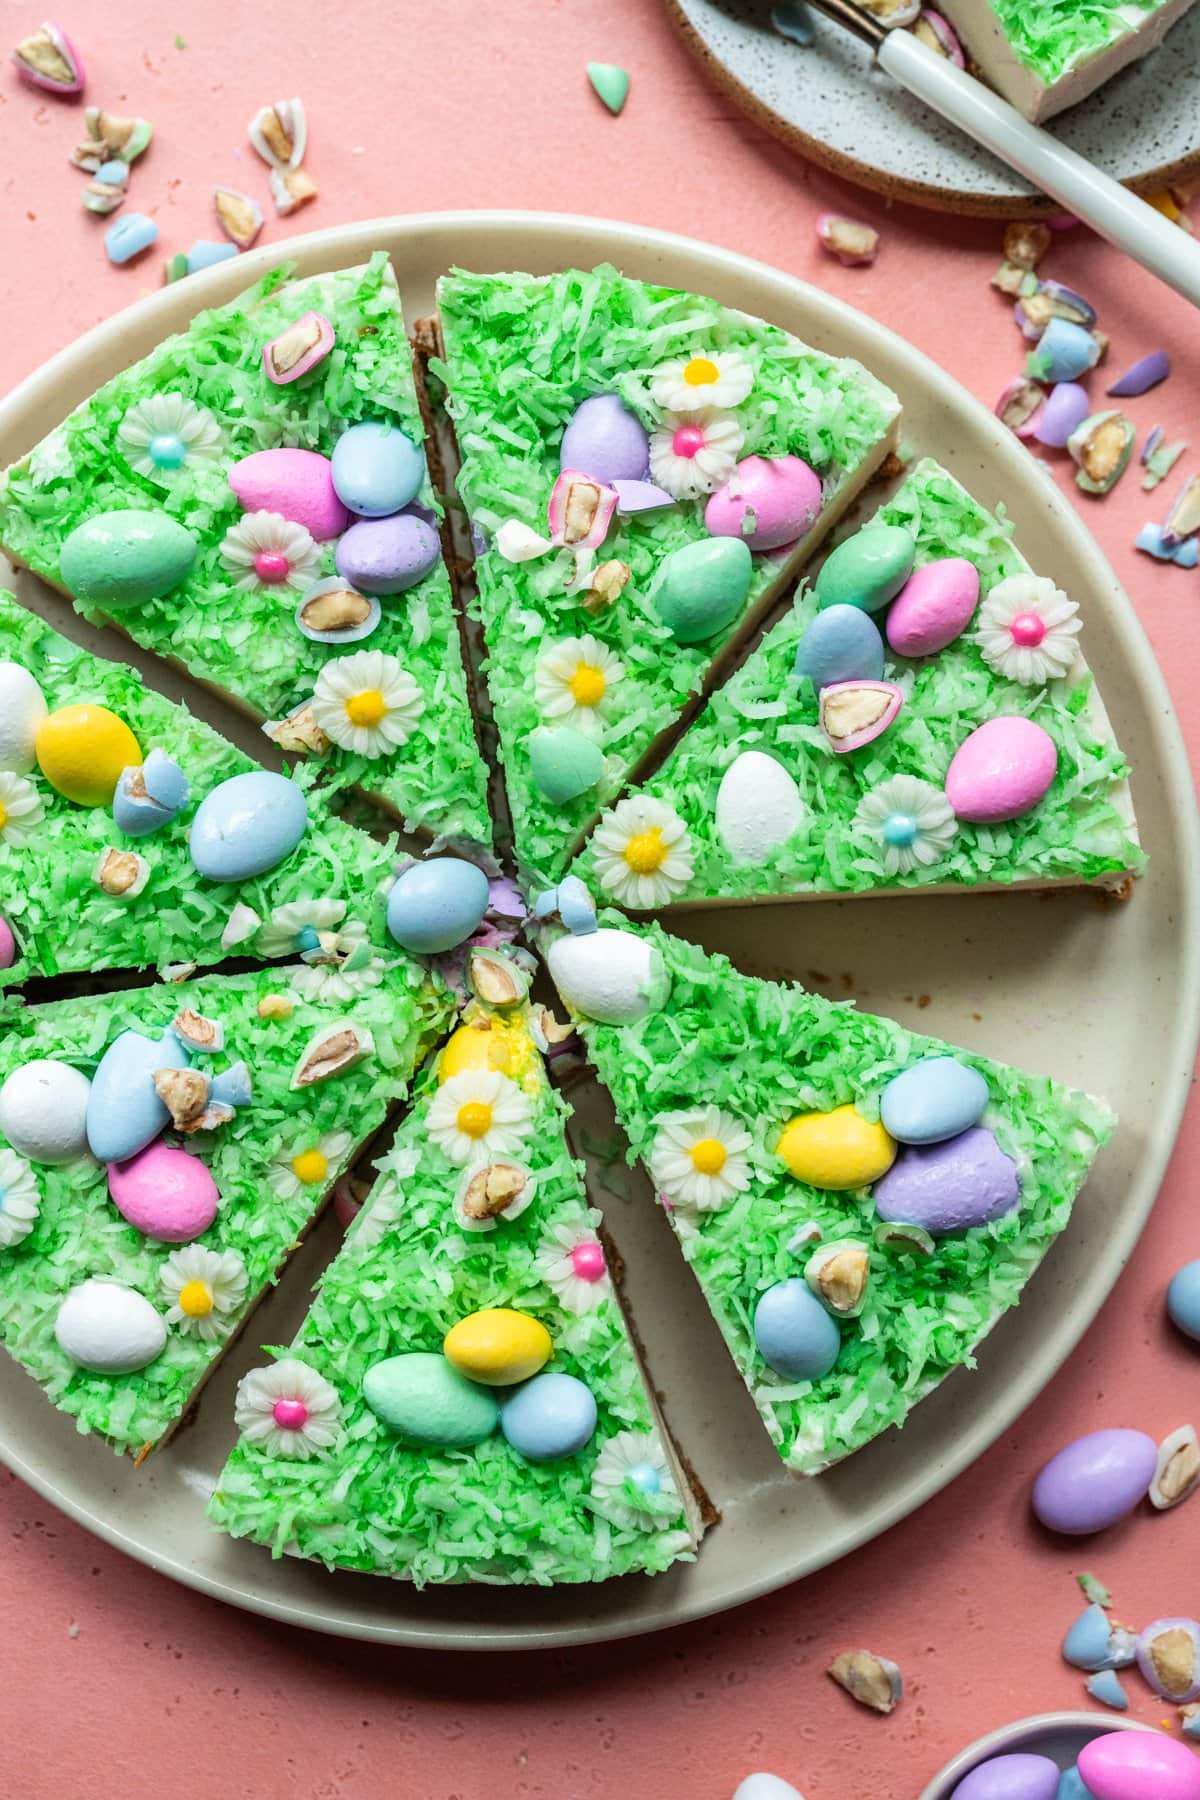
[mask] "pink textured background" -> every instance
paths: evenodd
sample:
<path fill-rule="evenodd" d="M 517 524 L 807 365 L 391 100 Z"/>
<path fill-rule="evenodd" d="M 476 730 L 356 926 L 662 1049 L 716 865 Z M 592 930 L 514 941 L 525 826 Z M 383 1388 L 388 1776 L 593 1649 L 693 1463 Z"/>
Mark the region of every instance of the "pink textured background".
<path fill-rule="evenodd" d="M 1200 1129 L 1192 1110 L 1151 1225 L 1127 1274 L 1081 1350 L 1010 1435 L 934 1503 L 866 1551 L 800 1586 L 710 1623 L 606 1650 L 476 1659 L 343 1645 L 243 1616 L 157 1578 L 56 1515 L 13 1478 L 0 1474 L 0 1635 L 5 1727 L 0 1733 L 0 1791 L 16 1800 L 184 1791 L 211 1800 L 388 1796 L 400 1800 L 617 1800 L 725 1800 L 750 1768 L 775 1769 L 815 1800 L 910 1800 L 956 1746 L 1009 1717 L 1082 1701 L 1080 1679 L 1058 1661 L 1057 1637 L 1079 1605 L 1071 1570 L 1096 1566 L 1131 1620 L 1195 1609 L 1197 1509 L 1134 1520 L 1076 1553 L 1038 1538 L 1026 1518 L 1026 1481 L 1061 1440 L 1093 1426 L 1129 1421 L 1161 1434 L 1196 1412 L 1200 1361 L 1164 1324 L 1161 1295 L 1174 1266 L 1200 1251 L 1194 1196 Z M 412 208 L 509 206 L 598 212 L 706 237 L 813 280 L 910 337 L 989 403 L 1019 365 L 1022 345 L 987 280 L 998 260 L 999 228 L 892 210 L 803 165 L 738 116 L 708 87 L 651 0 L 360 0 L 336 13 L 322 1 L 124 0 L 120 8 L 78 0 L 61 16 L 89 61 L 89 99 L 153 119 L 155 144 L 133 173 L 133 207 L 158 217 L 164 252 L 216 234 L 208 188 L 219 178 L 266 198 L 265 172 L 244 143 L 244 122 L 261 102 L 297 92 L 307 101 L 319 201 L 292 222 L 299 229 Z M 138 269 L 111 270 L 65 157 L 80 131 L 80 109 L 23 88 L 9 71 L 0 81 L 6 252 L 0 262 L 0 380 L 6 386 L 159 279 L 159 254 Z M 1171 348 L 1176 371 L 1166 388 L 1129 406 L 1138 424 L 1186 436 L 1200 397 L 1195 315 L 1117 254 L 1078 231 L 1059 240 L 1048 269 L 1095 300 L 1118 367 L 1158 344 Z M 1110 498 L 1078 502 L 1135 600 L 1196 748 L 1199 574 L 1157 567 L 1131 551 L 1136 528 L 1161 509 L 1130 474 Z M 906 1701 L 888 1721 L 859 1712 L 821 1673 L 833 1652 L 858 1643 L 891 1654 L 906 1672 Z M 873 270 L 842 270 L 815 247 L 812 221 L 823 206 L 850 211 L 882 228 L 883 250 Z M 629 105 L 616 121 L 602 111 L 583 80 L 586 58 L 620 62 L 634 73 Z M 38 20 L 37 3 L 2 7 L 8 41 Z M 1166 1714 L 1130 1682 L 1143 1718 Z M 270 218 L 263 241 L 287 237 L 289 224 Z"/>

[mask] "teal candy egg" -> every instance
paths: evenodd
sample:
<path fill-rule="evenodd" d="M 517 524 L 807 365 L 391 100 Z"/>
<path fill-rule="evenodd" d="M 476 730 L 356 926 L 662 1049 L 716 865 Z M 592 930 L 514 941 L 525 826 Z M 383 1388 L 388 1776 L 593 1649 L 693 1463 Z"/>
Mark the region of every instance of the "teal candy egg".
<path fill-rule="evenodd" d="M 739 614 L 749 593 L 753 564 L 750 548 L 740 537 L 715 537 L 693 541 L 672 552 L 664 561 L 652 598 L 659 615 L 678 643 L 688 645 L 704 641 L 728 627 Z"/>
<path fill-rule="evenodd" d="M 597 1425 L 597 1406 L 591 1391 L 583 1381 L 564 1373 L 539 1374 L 519 1387 L 501 1408 L 500 1427 L 509 1445 L 519 1454 L 534 1462 L 556 1461 L 575 1454 L 589 1442 Z"/>
<path fill-rule="evenodd" d="M 100 1162 L 117 1163 L 128 1160 L 157 1138 L 169 1123 L 170 1113 L 159 1096 L 152 1077 L 156 1070 L 187 1068 L 191 1059 L 177 1035 L 168 1030 L 155 1039 L 130 1028 L 119 1035 L 105 1052 L 92 1079 L 86 1114 L 88 1146 Z"/>
<path fill-rule="evenodd" d="M 193 864 L 202 875 L 216 881 L 241 881 L 272 869 L 296 848 L 308 826 L 307 803 L 302 788 L 284 776 L 263 770 L 246 772 L 222 782 L 203 799 L 192 821 L 189 843 Z"/>
<path fill-rule="evenodd" d="M 487 909 L 489 897 L 488 879 L 478 866 L 463 859 L 446 856 L 412 864 L 398 877 L 388 896 L 387 923 L 390 934 L 404 950 L 421 955 L 438 954 L 458 947 L 477 930 Z"/>
<path fill-rule="evenodd" d="M 1167 1310 L 1172 1321 L 1178 1329 L 1193 1339 L 1200 1340 L 1200 1260 L 1196 1260 L 1182 1266 L 1171 1279 L 1167 1294 Z"/>
<path fill-rule="evenodd" d="M 888 1133 L 900 1143 L 919 1145 L 934 1143 L 955 1137 L 977 1124 L 988 1103 L 987 1083 L 978 1071 L 950 1057 L 924 1058 L 889 1082 L 881 1097 L 881 1120 Z"/>
<path fill-rule="evenodd" d="M 338 439 L 331 456 L 333 488 L 344 505 L 361 517 L 376 518 L 399 512 L 417 496 L 425 476 L 425 453 L 396 425 L 386 421 L 371 421 L 352 426 Z"/>
<path fill-rule="evenodd" d="M 465 1448 L 479 1444 L 494 1431 L 501 1410 L 491 1390 L 461 1375 L 442 1354 L 417 1352 L 395 1356 L 371 1367 L 363 1380 L 363 1394 L 368 1406 L 389 1430 L 428 1447 Z"/>
<path fill-rule="evenodd" d="M 898 526 L 871 525 L 862 529 L 837 547 L 826 560 L 817 577 L 815 590 L 821 610 L 837 605 L 850 605 L 871 613 L 881 610 L 898 594 L 911 573 L 915 551 L 914 541 L 909 532 Z"/>
<path fill-rule="evenodd" d="M 855 605 L 838 603 L 818 612 L 804 633 L 797 648 L 794 669 L 797 676 L 809 678 L 817 690 L 845 680 L 878 680 L 882 677 L 885 658 L 883 639 L 879 630 L 867 612 Z"/>
<path fill-rule="evenodd" d="M 112 609 L 140 604 L 171 592 L 191 572 L 198 548 L 192 534 L 163 511 L 126 509 L 99 513 L 75 528 L 67 537 L 60 554 L 59 573 L 63 585 L 80 600 Z"/>
<path fill-rule="evenodd" d="M 595 786 L 603 772 L 604 760 L 602 751 L 594 741 L 572 727 L 540 728 L 531 733 L 528 746 L 533 781 L 540 794 L 557 805 L 568 802 Z"/>

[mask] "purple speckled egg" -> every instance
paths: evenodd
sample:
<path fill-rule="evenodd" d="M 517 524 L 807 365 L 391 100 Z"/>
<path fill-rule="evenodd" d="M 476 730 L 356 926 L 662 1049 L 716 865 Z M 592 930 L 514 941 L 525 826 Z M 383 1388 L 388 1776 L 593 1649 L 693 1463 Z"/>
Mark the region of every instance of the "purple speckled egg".
<path fill-rule="evenodd" d="M 0 914 L 0 969 L 11 968 L 17 959 L 17 947 L 14 934 L 7 920 Z"/>
<path fill-rule="evenodd" d="M 351 514 L 335 492 L 330 459 L 318 453 L 296 447 L 281 447 L 253 453 L 234 464 L 229 473 L 229 484 L 245 511 L 271 511 L 305 527 L 318 542 L 337 537 L 349 525 Z"/>
<path fill-rule="evenodd" d="M 969 1772 L 953 1791 L 952 1800 L 1055 1800 L 1059 1788 L 1060 1770 L 1049 1758 L 1029 1753 L 1013 1753 L 992 1758 Z"/>
<path fill-rule="evenodd" d="M 1016 1166 L 986 1127 L 976 1126 L 955 1136 L 932 1144 L 904 1146 L 887 1172 L 874 1184 L 873 1199 L 878 1217 L 883 1221 L 918 1225 L 935 1237 L 951 1234 L 1001 1218 L 1019 1203 L 1020 1189 Z"/>
<path fill-rule="evenodd" d="M 615 394 L 600 394 L 583 401 L 566 427 L 560 446 L 560 468 L 582 472 L 609 487 L 617 480 L 640 482 L 648 475 L 649 441 L 643 425 Z"/>
<path fill-rule="evenodd" d="M 1200 1800 L 1200 1762 L 1193 1751 L 1179 1741 L 1158 1733 L 1124 1731 L 1104 1734 L 1088 1743 L 1079 1753 L 1077 1769 L 1089 1793 L 1097 1800 Z"/>
<path fill-rule="evenodd" d="M 1073 382 L 1060 382 L 1052 389 L 1039 413 L 1033 426 L 1032 435 L 1037 441 L 1049 447 L 1064 448 L 1070 437 L 1089 415 L 1092 409 L 1088 394 L 1082 386 Z"/>
<path fill-rule="evenodd" d="M 437 563 L 440 550 L 438 533 L 426 520 L 408 511 L 382 518 L 361 520 L 350 527 L 338 541 L 335 556 L 337 573 L 364 594 L 384 596 L 404 592 L 416 585 Z"/>
<path fill-rule="evenodd" d="M 712 536 L 742 538 L 753 552 L 762 552 L 793 543 L 809 531 L 820 513 L 822 501 L 821 481 L 811 467 L 799 457 L 789 455 L 777 458 L 749 457 L 739 463 L 732 477 L 708 499 L 705 515 L 706 528 Z"/>
<path fill-rule="evenodd" d="M 945 794 L 958 818 L 970 822 L 990 824 L 1008 821 L 1024 816 L 1041 801 L 1055 777 L 1058 755 L 1053 741 L 1042 727 L 1023 715 L 1001 715 L 985 722 L 966 738 L 953 757 L 945 781 Z"/>
<path fill-rule="evenodd" d="M 208 1168 L 197 1156 L 159 1140 L 155 1141 L 129 1160 L 108 1165 L 108 1185 L 111 1198 L 121 1215 L 146 1237 L 166 1243 L 187 1243 L 204 1233 L 215 1219 L 219 1201 L 218 1189 Z"/>
<path fill-rule="evenodd" d="M 963 557 L 947 557 L 926 564 L 911 575 L 888 611 L 886 626 L 887 641 L 895 653 L 910 657 L 929 656 L 943 649 L 959 637 L 970 621 L 978 601 L 980 583 L 978 569 Z"/>
<path fill-rule="evenodd" d="M 1146 1495 L 1157 1467 L 1157 1445 L 1149 1435 L 1133 1429 L 1109 1428 L 1086 1434 L 1061 1449 L 1043 1468 L 1033 1484 L 1032 1503 L 1035 1515 L 1048 1529 L 1069 1535 L 1086 1535 L 1106 1528 L 1126 1515 Z"/>

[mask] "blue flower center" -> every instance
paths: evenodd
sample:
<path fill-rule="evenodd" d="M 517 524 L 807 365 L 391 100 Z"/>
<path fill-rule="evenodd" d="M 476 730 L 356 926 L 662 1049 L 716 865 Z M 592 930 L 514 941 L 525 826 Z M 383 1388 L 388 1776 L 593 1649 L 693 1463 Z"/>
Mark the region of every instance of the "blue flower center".
<path fill-rule="evenodd" d="M 910 847 L 918 836 L 918 825 L 916 820 L 911 814 L 897 813 L 890 816 L 885 822 L 882 833 L 884 841 L 889 845 L 895 847 Z"/>
<path fill-rule="evenodd" d="M 296 935 L 295 942 L 297 950 L 301 953 L 311 952 L 320 948 L 320 938 L 315 928 L 311 925 L 304 925 Z"/>
<path fill-rule="evenodd" d="M 159 433 L 152 438 L 148 448 L 151 461 L 159 468 L 178 468 L 184 463 L 187 453 L 186 445 L 177 433 Z"/>
<path fill-rule="evenodd" d="M 661 1490 L 661 1476 L 653 1466 L 648 1464 L 639 1464 L 631 1467 L 628 1472 L 628 1481 L 646 1495 L 657 1495 Z"/>

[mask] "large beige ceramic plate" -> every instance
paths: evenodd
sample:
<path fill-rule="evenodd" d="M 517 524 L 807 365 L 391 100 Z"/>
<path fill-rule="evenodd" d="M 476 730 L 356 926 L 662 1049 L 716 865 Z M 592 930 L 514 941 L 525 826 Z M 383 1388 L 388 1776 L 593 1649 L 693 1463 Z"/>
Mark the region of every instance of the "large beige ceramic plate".
<path fill-rule="evenodd" d="M 828 350 L 858 356 L 903 395 L 912 446 L 937 455 L 989 506 L 1003 499 L 1033 560 L 1082 601 L 1088 652 L 1131 760 L 1151 870 L 1124 906 L 1086 894 L 906 898 L 711 912 L 679 920 L 679 929 L 731 954 L 747 972 L 793 976 L 923 1029 L 1103 1094 L 1120 1110 L 1122 1128 L 1087 1187 L 1073 1224 L 1035 1280 L 1024 1304 L 984 1345 L 977 1374 L 957 1374 L 894 1432 L 821 1479 L 804 1482 L 783 1473 L 646 1189 L 602 1155 L 612 1130 L 603 1099 L 589 1083 L 579 1089 L 588 1137 L 602 1148 L 595 1189 L 628 1267 L 630 1293 L 672 1424 L 724 1517 L 694 1564 L 663 1577 L 540 1592 L 483 1588 L 415 1593 L 403 1583 L 325 1571 L 220 1538 L 205 1525 L 203 1507 L 232 1440 L 232 1389 L 261 1344 L 287 1341 L 333 1238 L 318 1232 L 205 1393 L 196 1421 L 140 1472 L 76 1433 L 13 1363 L 0 1358 L 0 1457 L 45 1496 L 101 1536 L 168 1575 L 233 1603 L 309 1627 L 364 1638 L 453 1648 L 564 1644 L 645 1632 L 737 1604 L 827 1564 L 911 1512 L 972 1462 L 1036 1395 L 1082 1334 L 1118 1276 L 1152 1203 L 1178 1127 L 1195 1049 L 1200 935 L 1197 824 L 1188 767 L 1164 685 L 1131 609 L 1090 537 L 1023 449 L 937 368 L 880 326 L 766 266 L 683 239 L 585 219 L 523 215 L 439 215 L 378 221 L 301 238 L 290 247 L 303 274 L 361 261 L 377 246 L 390 250 L 410 319 L 431 305 L 436 275 L 450 266 L 547 270 L 610 259 L 633 275 L 700 290 L 761 315 Z M 0 459 L 14 458 L 102 380 L 280 259 L 274 244 L 132 307 L 60 356 L 0 407 Z M 60 622 L 64 608 L 24 577 L 22 594 Z M 191 694 L 198 712 L 223 720 L 213 700 Z M 178 693 L 180 681 L 159 669 L 159 684 Z M 67 629 L 96 643 L 69 611 Z M 245 739 L 244 722 L 223 718 L 228 730 Z"/>

